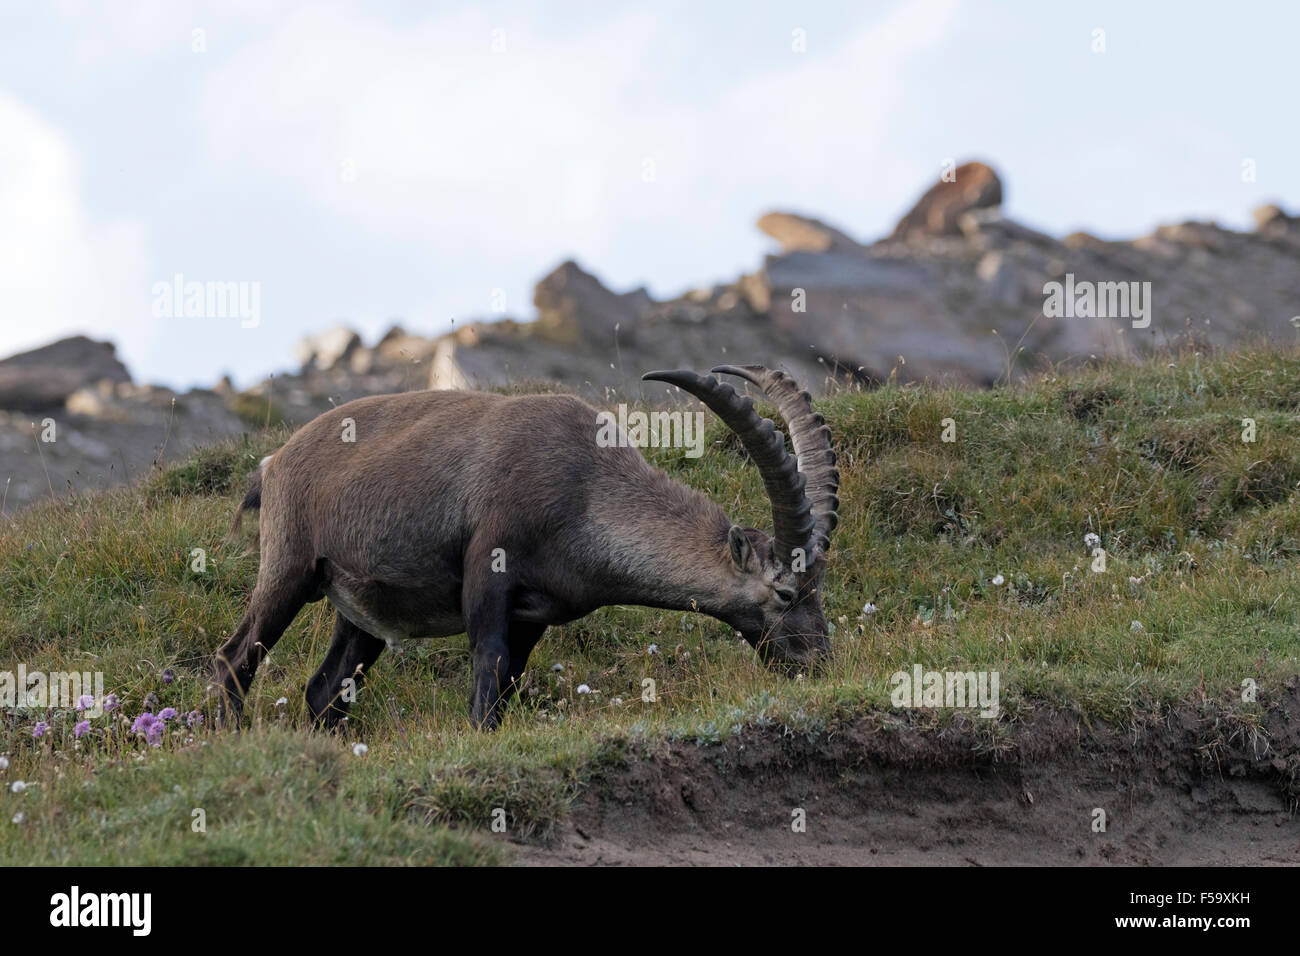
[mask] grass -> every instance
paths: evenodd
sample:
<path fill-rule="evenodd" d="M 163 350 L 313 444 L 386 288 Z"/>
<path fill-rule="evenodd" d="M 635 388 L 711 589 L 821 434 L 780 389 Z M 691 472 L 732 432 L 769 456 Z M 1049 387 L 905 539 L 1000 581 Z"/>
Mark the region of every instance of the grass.
<path fill-rule="evenodd" d="M 382 658 L 355 708 L 346 739 L 307 732 L 301 689 L 328 646 L 333 614 L 325 601 L 305 608 L 263 666 L 249 698 L 250 730 L 237 736 L 173 721 L 157 749 L 129 731 L 148 694 L 183 714 L 201 704 L 209 656 L 239 620 L 258 565 L 250 537 L 225 538 L 247 474 L 290 433 L 282 425 L 197 454 L 131 489 L 37 505 L 0 527 L 0 671 L 99 671 L 123 705 L 74 740 L 75 713 L 52 707 L 5 711 L 0 741 L 10 766 L 0 773 L 0 863 L 473 864 L 508 860 L 507 838 L 546 839 L 584 786 L 638 753 L 675 741 L 706 747 L 752 726 L 776 726 L 815 738 L 863 715 L 890 711 L 890 674 L 912 668 L 999 671 L 1003 725 L 1047 703 L 1120 724 L 1209 697 L 1253 723 L 1283 681 L 1300 672 L 1300 587 L 1294 559 L 1300 551 L 1300 447 L 1293 422 L 1300 403 L 1300 352 L 1258 349 L 1206 358 L 1193 352 L 1140 365 L 1103 364 L 990 391 L 904 387 L 838 394 L 820 403 L 841 454 L 842 509 L 825 596 L 836 652 L 825 674 L 794 681 L 772 675 L 724 625 L 700 616 L 612 606 L 547 635 L 531 659 L 527 691 L 493 736 L 471 731 L 467 715 L 467 638 L 418 643 Z M 769 520 L 760 480 L 716 421 L 703 458 L 650 449 L 652 461 L 715 498 L 740 522 L 765 528 Z M 1241 702 L 1245 679 L 1259 682 L 1259 702 Z M 1101 572 L 1085 535 L 1097 535 L 1105 563 Z"/>

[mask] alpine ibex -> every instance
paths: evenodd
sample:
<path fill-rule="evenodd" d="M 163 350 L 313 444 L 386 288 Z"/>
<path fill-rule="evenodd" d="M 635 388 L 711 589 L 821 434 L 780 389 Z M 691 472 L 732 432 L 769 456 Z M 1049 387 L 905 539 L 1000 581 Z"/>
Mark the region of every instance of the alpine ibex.
<path fill-rule="evenodd" d="M 773 510 L 774 536 L 734 525 L 717 504 L 649 465 L 637 448 L 597 442 L 597 410 L 573 396 L 429 391 L 359 398 L 315 418 L 261 465 L 237 513 L 260 507 L 260 570 L 246 615 L 214 661 L 218 711 L 237 719 L 255 670 L 305 603 L 328 597 L 338 612 L 331 647 L 306 689 L 307 706 L 316 724 L 333 728 L 349 709 L 345 681 L 359 682 L 384 649 L 404 639 L 469 634 L 472 659 L 471 719 L 478 726 L 494 727 L 545 627 L 575 620 L 604 605 L 629 604 L 706 613 L 732 626 L 769 664 L 808 667 L 830 652 L 821 591 L 831 533 L 837 522 L 839 476 L 828 428 L 805 392 L 787 374 L 757 366 L 722 366 L 712 371 L 743 377 L 768 395 L 789 427 L 794 455 L 787 452 L 782 434 L 726 383 L 685 370 L 647 373 L 643 378 L 673 384 L 698 397 L 734 431 L 760 472 Z"/>

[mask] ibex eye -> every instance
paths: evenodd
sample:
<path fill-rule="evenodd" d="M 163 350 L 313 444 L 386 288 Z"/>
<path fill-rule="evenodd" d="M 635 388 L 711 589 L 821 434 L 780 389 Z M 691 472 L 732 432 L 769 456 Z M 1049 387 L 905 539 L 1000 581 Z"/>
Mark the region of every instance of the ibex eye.
<path fill-rule="evenodd" d="M 788 604 L 792 603 L 795 597 L 796 593 L 793 589 L 785 588 L 778 588 L 775 593 L 778 599 L 784 604 Z"/>

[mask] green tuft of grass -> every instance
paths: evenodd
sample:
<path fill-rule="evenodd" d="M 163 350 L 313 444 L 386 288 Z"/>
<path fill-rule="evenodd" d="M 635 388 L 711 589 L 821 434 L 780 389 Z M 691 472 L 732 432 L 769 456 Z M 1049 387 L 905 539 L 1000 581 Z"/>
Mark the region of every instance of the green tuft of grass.
<path fill-rule="evenodd" d="M 248 392 L 241 392 L 232 396 L 229 402 L 231 410 L 253 429 L 264 429 L 280 427 L 286 425 L 286 418 L 280 405 L 272 399 Z"/>

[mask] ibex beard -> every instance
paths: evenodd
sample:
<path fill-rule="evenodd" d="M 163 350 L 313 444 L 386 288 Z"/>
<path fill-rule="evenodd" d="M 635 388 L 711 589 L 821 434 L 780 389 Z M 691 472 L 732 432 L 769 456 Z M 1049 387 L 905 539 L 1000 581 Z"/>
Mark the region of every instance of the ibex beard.
<path fill-rule="evenodd" d="M 605 605 L 626 604 L 706 613 L 736 629 L 772 667 L 813 668 L 831 650 L 821 594 L 830 539 L 837 522 L 839 476 L 829 430 L 804 391 L 787 374 L 757 366 L 721 366 L 712 371 L 742 377 L 768 395 L 789 428 L 793 455 L 772 421 L 759 417 L 751 400 L 715 378 L 684 370 L 647 373 L 643 378 L 673 384 L 699 398 L 734 431 L 761 474 L 771 507 L 774 534 L 736 526 L 711 499 L 655 470 L 630 443 L 597 442 L 595 409 L 572 395 L 511 396 L 463 391 L 425 391 L 358 399 L 313 419 L 260 466 L 234 520 L 258 507 L 261 563 L 246 615 L 213 661 L 218 718 L 235 722 L 257 668 L 304 605 L 328 597 L 337 611 L 332 645 L 306 688 L 307 709 L 318 726 L 336 728 L 381 651 L 404 640 L 468 633 L 471 651 L 470 717 L 476 726 L 492 728 L 523 678 L 528 657 L 548 626 L 576 620 Z"/>

